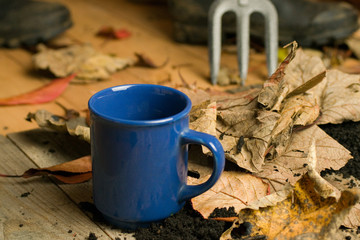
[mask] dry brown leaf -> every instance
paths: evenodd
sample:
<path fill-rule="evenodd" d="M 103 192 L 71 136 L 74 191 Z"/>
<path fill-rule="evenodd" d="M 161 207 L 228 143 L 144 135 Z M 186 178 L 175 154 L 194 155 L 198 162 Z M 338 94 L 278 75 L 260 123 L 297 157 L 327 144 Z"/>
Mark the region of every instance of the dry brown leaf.
<path fill-rule="evenodd" d="M 317 85 L 321 82 L 322 82 L 326 75 L 326 71 L 323 71 L 323 72 L 317 75 L 303 84 L 299 86 L 286 95 L 285 99 L 288 98 L 304 93 Z"/>
<path fill-rule="evenodd" d="M 48 49 L 45 45 L 39 45 L 39 53 L 35 54 L 33 57 L 34 64 L 36 68 L 47 70 L 47 69 L 57 77 L 64 77 L 75 72 L 79 66 L 89 58 L 95 54 L 95 50 L 89 45 L 75 45 L 64 48 L 57 50 Z"/>
<path fill-rule="evenodd" d="M 293 128 L 297 126 L 304 126 L 312 124 L 318 117 L 320 113 L 319 106 L 315 103 L 313 98 L 306 95 L 301 95 L 285 99 L 281 106 L 280 116 L 271 132 L 271 139 L 269 142 L 270 151 L 267 153 L 272 155 L 272 158 L 282 154 L 288 145 L 291 137 Z"/>
<path fill-rule="evenodd" d="M 159 68 L 163 67 L 169 62 L 169 58 L 168 58 L 161 64 L 155 64 L 152 59 L 145 54 L 143 53 L 135 53 L 136 58 L 137 56 L 137 61 L 133 64 L 136 66 L 152 68 Z"/>
<path fill-rule="evenodd" d="M 285 73 L 285 70 L 290 63 L 295 57 L 296 51 L 298 45 L 295 41 L 283 47 L 285 48 L 291 45 L 291 49 L 288 55 L 282 62 L 277 69 L 264 84 L 263 89 L 259 92 L 258 102 L 264 106 L 268 110 L 272 109 L 277 102 L 282 100 L 288 92 L 287 88 L 283 85 L 283 81 Z"/>
<path fill-rule="evenodd" d="M 90 142 L 90 129 L 87 123 L 86 118 L 82 116 L 75 117 L 69 118 L 71 119 L 66 119 L 66 117 L 55 115 L 48 111 L 43 109 L 37 111 L 34 113 L 28 113 L 27 119 L 28 121 L 35 120 L 39 127 L 50 129 L 60 132 L 66 132 L 73 136 L 77 136 L 81 139 L 86 140 L 84 141 Z"/>
<path fill-rule="evenodd" d="M 217 103 L 218 107 L 217 126 L 217 136 L 222 144 L 225 152 L 226 158 L 236 163 L 241 167 L 250 171 L 255 172 L 260 171 L 264 160 L 264 154 L 268 146 L 268 142 L 270 138 L 270 134 L 280 114 L 267 111 L 258 111 L 256 98 L 257 100 L 258 91 L 250 91 L 240 97 L 233 99 L 219 100 Z"/>
<path fill-rule="evenodd" d="M 335 187 L 341 191 L 349 190 L 355 188 L 360 188 L 360 181 L 352 176 L 348 178 L 343 178 L 342 174 L 338 174 L 332 173 L 334 174 L 327 175 L 323 178 L 325 179 L 329 182 Z M 355 229 L 353 228 L 358 228 L 359 225 L 360 227 L 360 203 L 357 203 L 350 211 L 350 212 L 342 224 L 343 225 L 348 228 Z"/>
<path fill-rule="evenodd" d="M 90 156 L 86 156 L 78 159 L 60 164 L 53 166 L 45 168 L 37 168 L 39 169 L 32 168 L 26 171 L 21 175 L 6 175 L 0 174 L 0 177 L 17 177 L 28 178 L 36 176 L 40 176 L 49 175 L 54 177 L 60 181 L 64 183 L 74 184 L 75 183 L 81 183 L 89 180 L 92 176 L 92 164 Z"/>
<path fill-rule="evenodd" d="M 184 93 L 190 98 L 193 105 L 194 106 L 201 104 L 206 101 L 210 100 L 211 96 L 210 96 L 209 92 L 206 91 L 202 89 L 192 89 L 184 87 L 179 87 L 181 88 L 176 88 L 180 91 Z"/>
<path fill-rule="evenodd" d="M 228 171 L 224 171 L 219 180 L 210 190 L 192 199 L 192 204 L 195 210 L 201 213 L 203 217 L 207 218 L 216 208 L 234 207 L 236 212 L 238 212 L 252 202 L 257 200 L 268 194 L 269 186 L 260 179 L 248 173 L 242 171 L 234 165 L 232 167 L 228 162 L 227 167 Z M 202 153 L 201 147 L 197 145 L 191 145 L 189 152 L 189 158 L 188 165 L 189 175 L 194 177 L 188 177 L 188 184 L 194 185 L 199 184 L 207 180 L 213 171 L 212 158 Z"/>
<path fill-rule="evenodd" d="M 319 127 L 315 125 L 308 128 L 294 132 L 287 148 L 281 155 L 273 159 L 266 161 L 261 172 L 255 173 L 256 176 L 263 178 L 263 180 L 269 183 L 271 188 L 271 192 L 275 192 L 281 190 L 288 183 L 294 185 L 308 169 L 309 164 L 308 155 L 312 140 L 315 139 L 316 149 L 316 155 L 317 161 L 315 171 L 320 172 L 326 169 L 332 169 L 337 170 L 344 166 L 350 158 L 352 158 L 349 151 L 319 128 Z"/>
<path fill-rule="evenodd" d="M 275 205 L 257 210 L 247 209 L 242 210 L 239 215 L 239 220 L 234 223 L 233 226 L 222 235 L 221 239 L 226 240 L 236 238 L 241 238 L 262 237 L 269 240 L 276 239 L 276 240 L 287 239 L 315 239 L 319 240 L 326 239 L 338 239 L 339 227 L 351 208 L 359 201 L 360 195 L 359 190 L 355 191 L 343 191 L 338 202 L 335 197 L 323 198 L 316 192 L 314 183 L 309 175 L 305 174 L 295 185 L 294 190 L 285 200 L 280 202 Z"/>
<path fill-rule="evenodd" d="M 327 70 L 326 73 L 326 78 L 316 86 L 307 91 L 307 95 L 311 96 L 315 100 L 310 101 L 319 105 L 323 116 L 318 120 L 317 124 L 335 123 L 333 124 L 341 123 L 346 120 L 359 121 L 360 119 L 360 86 L 360 75 L 352 75 L 341 72 L 337 70 Z M 306 82 L 311 78 L 325 70 L 325 66 L 320 57 L 307 55 L 300 49 L 296 51 L 296 56 L 293 60 L 287 67 L 285 71 L 284 81 L 286 81 L 289 89 L 293 89 Z"/>
<path fill-rule="evenodd" d="M 317 162 L 316 145 L 316 140 L 314 137 L 311 142 L 311 146 L 310 146 L 307 158 L 308 162 L 308 166 L 307 167 L 308 171 L 307 173 L 309 177 L 313 181 L 314 185 L 314 189 L 319 195 L 322 198 L 334 197 L 338 199 L 340 196 L 338 190 L 332 185 L 330 183 L 320 176 L 320 173 L 316 170 L 317 166 Z"/>
<path fill-rule="evenodd" d="M 133 64 L 133 60 L 129 59 L 125 59 L 97 53 L 96 55 L 90 57 L 75 70 L 77 74 L 76 78 L 78 79 L 78 82 L 90 82 L 100 80 L 107 79 L 114 73 L 130 66 Z"/>
<path fill-rule="evenodd" d="M 41 69 L 48 70 L 56 76 L 59 77 L 64 77 L 77 72 L 77 75 L 74 82 L 85 82 L 109 78 L 110 75 L 116 71 L 120 70 L 134 64 L 134 60 L 130 59 L 123 59 L 102 54 L 97 52 L 89 45 L 75 45 L 63 48 L 57 50 L 49 49 L 42 45 L 39 49 L 39 53 L 35 54 L 33 57 L 34 64 L 36 68 Z"/>
<path fill-rule="evenodd" d="M 289 93 L 300 86 L 305 84 L 313 78 L 318 75 L 326 71 L 326 68 L 320 57 L 307 55 L 302 49 L 297 49 L 295 58 L 288 65 L 285 70 L 284 81 L 286 83 Z M 326 78 L 325 78 L 314 86 L 305 92 L 307 95 L 311 95 L 315 100 L 311 101 L 320 105 L 321 99 L 321 95 L 326 85 Z M 276 105 L 281 106 L 279 103 Z"/>
<path fill-rule="evenodd" d="M 232 171 L 225 171 L 215 185 L 209 190 L 191 200 L 194 209 L 202 214 L 202 216 L 206 218 L 217 208 L 223 208 L 234 207 L 236 212 L 238 212 L 252 202 L 261 198 L 267 195 L 269 186 L 260 179 L 248 173 Z M 200 179 L 192 178 L 188 178 L 188 184 L 195 185 L 206 181 L 210 175 L 206 175 Z"/>
<path fill-rule="evenodd" d="M 359 121 L 360 119 L 360 75 L 352 75 L 341 72 L 337 70 L 329 70 L 327 73 L 327 85 L 323 92 L 321 96 L 321 109 L 322 115 L 319 120 L 319 124 L 323 124 L 330 123 L 337 124 L 341 123 L 346 120 Z"/>
<path fill-rule="evenodd" d="M 189 125 L 190 129 L 197 131 L 206 133 L 211 135 L 216 136 L 216 117 L 217 113 L 216 108 L 216 102 L 205 101 L 202 104 L 195 106 L 191 109 L 190 116 L 190 123 Z M 204 146 L 202 146 L 204 154 L 205 153 L 210 153 L 210 150 Z"/>
<path fill-rule="evenodd" d="M 238 70 L 227 68 L 229 67 L 221 67 L 218 74 L 217 79 L 217 81 L 218 85 L 222 86 L 226 86 L 232 84 L 238 84 L 242 81 L 241 80 L 237 71 Z"/>

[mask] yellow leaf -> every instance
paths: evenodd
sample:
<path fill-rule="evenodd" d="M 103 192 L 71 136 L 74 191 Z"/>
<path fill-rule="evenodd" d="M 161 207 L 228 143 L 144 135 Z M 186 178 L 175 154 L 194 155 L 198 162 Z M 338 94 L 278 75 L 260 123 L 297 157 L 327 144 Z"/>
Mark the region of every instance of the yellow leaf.
<path fill-rule="evenodd" d="M 316 185 L 309 175 L 305 174 L 295 185 L 293 192 L 283 201 L 278 203 L 274 206 L 259 209 L 259 210 L 246 209 L 241 211 L 239 216 L 239 220 L 234 223 L 233 227 L 224 233 L 221 239 L 226 239 L 261 236 L 265 239 L 271 240 L 274 239 L 278 240 L 299 239 L 336 239 L 337 231 L 343 220 L 348 213 L 351 207 L 355 205 L 359 200 L 360 194 L 359 190 L 349 191 L 343 191 L 338 202 L 335 197 L 322 198 L 316 191 Z"/>

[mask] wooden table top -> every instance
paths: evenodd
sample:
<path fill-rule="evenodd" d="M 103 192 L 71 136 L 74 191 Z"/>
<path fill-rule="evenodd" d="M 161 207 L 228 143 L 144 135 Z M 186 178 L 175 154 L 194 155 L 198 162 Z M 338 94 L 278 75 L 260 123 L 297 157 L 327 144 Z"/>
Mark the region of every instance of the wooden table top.
<path fill-rule="evenodd" d="M 61 37 L 78 43 L 90 43 L 97 51 L 109 54 L 115 54 L 119 57 L 134 57 L 135 52 L 144 53 L 156 62 L 162 62 L 169 57 L 168 65 L 159 69 L 150 69 L 138 67 L 131 67 L 113 74 L 109 80 L 88 84 L 71 84 L 56 101 L 68 108 L 79 110 L 86 109 L 88 100 L 92 94 L 106 87 L 131 83 L 146 83 L 165 84 L 173 87 L 182 84 L 182 77 L 190 84 L 194 83 L 201 88 L 211 88 L 222 91 L 224 87 L 210 85 L 207 47 L 176 43 L 172 38 L 172 22 L 167 6 L 136 3 L 124 0 L 59 0 L 70 9 L 74 23 L 73 27 L 64 33 Z M 86 183 L 73 185 L 61 184 L 46 177 L 36 177 L 31 179 L 9 178 L 0 178 L 0 239 L 85 239 L 91 232 L 101 239 L 132 239 L 132 237 L 103 223 L 93 221 L 92 212 L 82 208 L 82 204 L 92 203 L 91 181 Z M 24 120 L 28 113 L 41 109 L 45 109 L 56 114 L 63 114 L 63 109 L 54 102 L 44 104 L 0 107 L 0 174 L 20 174 L 30 168 L 47 167 L 90 154 L 89 145 L 70 136 L 38 129 L 36 124 Z M 32 53 L 23 49 L 0 49 L 0 98 L 9 97 L 35 89 L 51 81 L 33 69 Z M 267 77 L 265 55 L 252 52 L 250 56 L 250 67 L 246 84 L 262 83 Z M 131 38 L 120 40 L 105 40 L 95 36 L 97 31 L 105 25 L 126 29 L 132 33 Z M 237 69 L 236 53 L 222 53 L 222 64 Z M 178 73 L 181 65 L 181 74 Z"/>

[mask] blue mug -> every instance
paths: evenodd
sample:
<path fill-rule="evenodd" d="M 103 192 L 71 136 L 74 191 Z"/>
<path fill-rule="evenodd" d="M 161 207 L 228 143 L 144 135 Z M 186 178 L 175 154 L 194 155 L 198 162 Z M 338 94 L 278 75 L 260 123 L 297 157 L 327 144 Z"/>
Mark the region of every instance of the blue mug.
<path fill-rule="evenodd" d="M 204 133 L 194 131 L 189 129 L 189 113 L 191 109 L 191 101 L 185 94 L 175 89 L 163 86 L 143 84 L 134 84 L 112 87 L 99 91 L 90 98 L 89 105 L 91 120 L 91 151 L 93 167 L 93 193 L 94 203 L 97 208 L 111 224 L 121 228 L 130 229 L 147 226 L 152 222 L 160 221 L 179 211 L 187 200 L 203 193 L 213 186 L 219 178 L 223 170 L 225 161 L 222 145 L 215 137 Z M 202 144 L 212 151 L 214 158 L 214 168 L 211 176 L 206 182 L 199 185 L 187 185 L 187 168 L 188 144 Z"/>

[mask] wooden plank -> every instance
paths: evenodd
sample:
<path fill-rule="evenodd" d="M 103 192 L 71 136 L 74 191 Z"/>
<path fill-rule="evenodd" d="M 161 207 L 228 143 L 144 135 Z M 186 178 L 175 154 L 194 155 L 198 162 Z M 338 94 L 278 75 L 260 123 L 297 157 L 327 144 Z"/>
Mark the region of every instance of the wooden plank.
<path fill-rule="evenodd" d="M 11 178 L 0 178 L 0 239 L 12 240 L 35 239 L 85 239 L 92 231 L 102 239 L 110 239 L 99 227 L 88 218 L 69 197 L 51 181 L 46 178 L 25 179 Z M 21 173 L 29 168 L 36 167 L 14 144 L 3 136 L 0 136 L 0 173 L 7 174 Z"/>
<path fill-rule="evenodd" d="M 90 148 L 89 144 L 69 135 L 40 129 L 36 129 L 28 131 L 9 134 L 8 136 L 34 163 L 40 167 L 46 167 L 58 164 L 90 154 Z M 92 182 L 91 181 L 79 184 L 57 184 L 78 206 L 84 205 L 90 207 L 84 210 L 89 217 L 95 221 L 106 234 L 114 239 L 117 238 L 130 240 L 133 239 L 132 234 L 124 233 L 119 229 L 115 229 L 114 227 L 107 224 L 101 220 L 98 221 L 99 213 L 92 209 L 93 205 L 92 196 Z"/>

